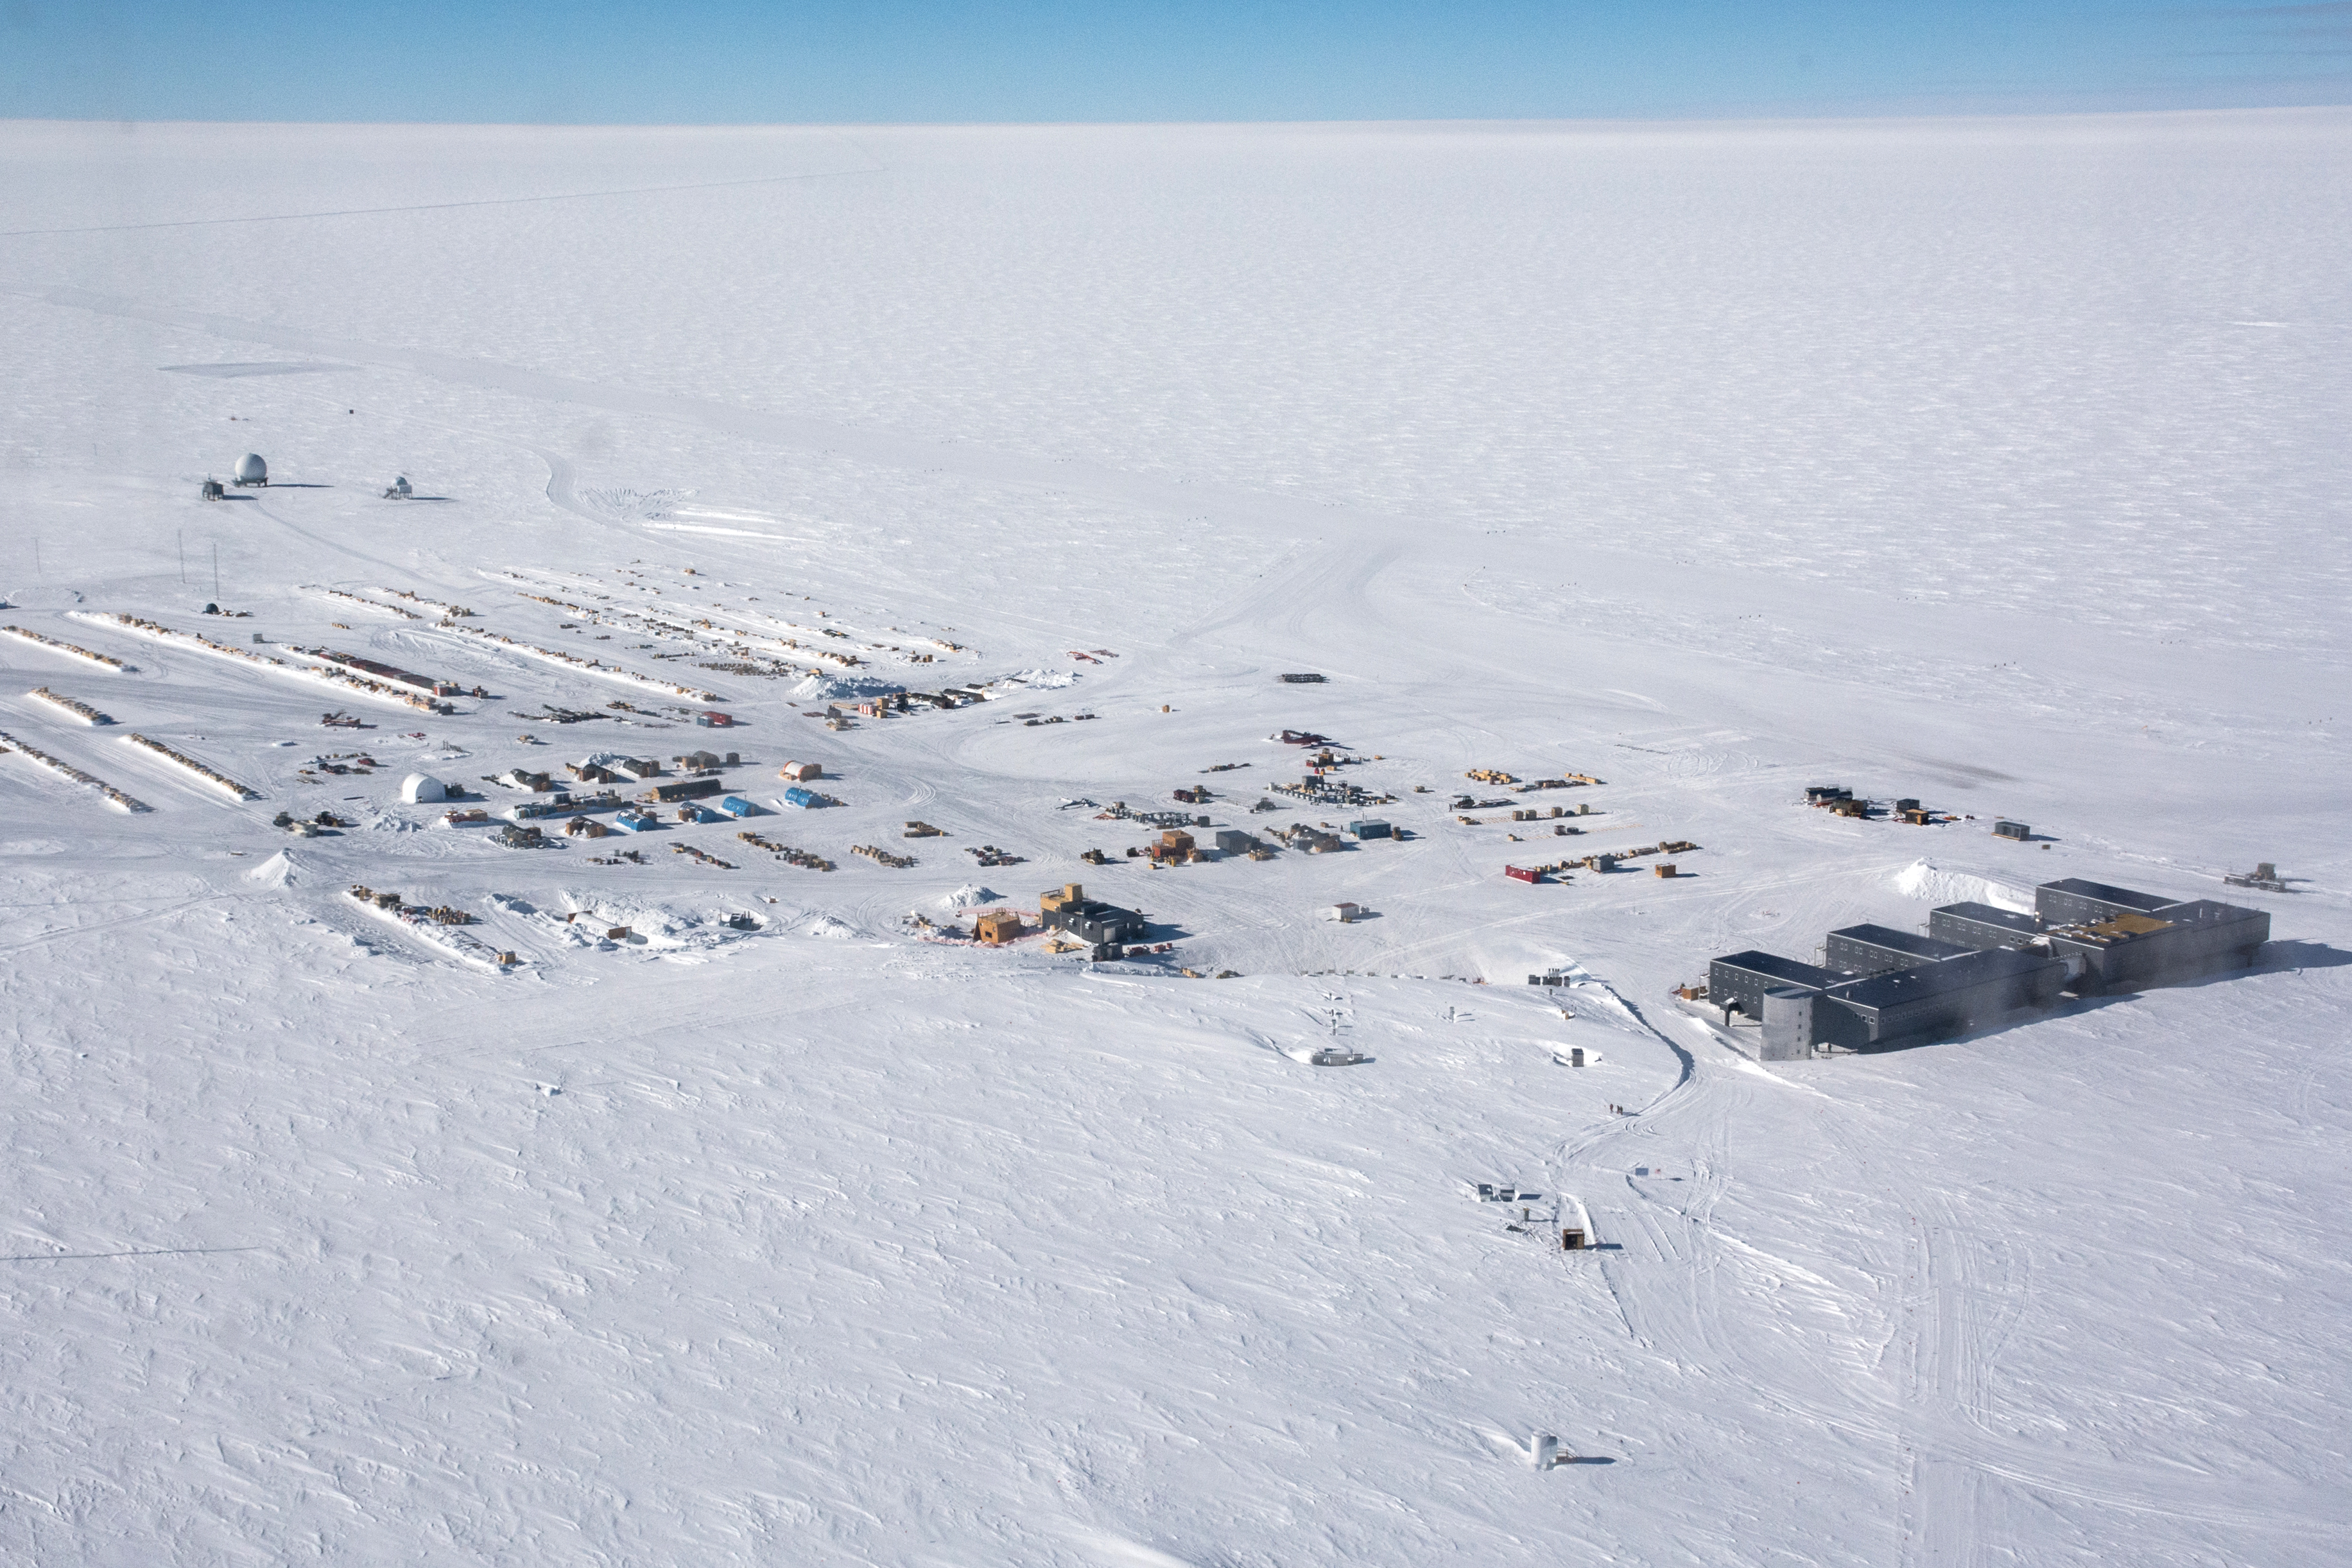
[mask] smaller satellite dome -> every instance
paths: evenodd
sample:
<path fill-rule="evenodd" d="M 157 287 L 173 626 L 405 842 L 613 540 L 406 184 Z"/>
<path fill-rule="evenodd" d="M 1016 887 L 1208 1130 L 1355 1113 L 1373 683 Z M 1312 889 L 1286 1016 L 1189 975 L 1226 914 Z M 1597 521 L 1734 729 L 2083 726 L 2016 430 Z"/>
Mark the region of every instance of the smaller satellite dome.
<path fill-rule="evenodd" d="M 239 462 L 236 476 L 238 483 L 249 485 L 266 483 L 268 476 L 267 464 L 258 454 L 248 454 Z"/>
<path fill-rule="evenodd" d="M 403 784 L 401 793 L 404 801 L 409 803 L 434 802 L 443 801 L 447 798 L 446 787 L 443 782 L 429 776 L 419 773 L 407 776 Z"/>

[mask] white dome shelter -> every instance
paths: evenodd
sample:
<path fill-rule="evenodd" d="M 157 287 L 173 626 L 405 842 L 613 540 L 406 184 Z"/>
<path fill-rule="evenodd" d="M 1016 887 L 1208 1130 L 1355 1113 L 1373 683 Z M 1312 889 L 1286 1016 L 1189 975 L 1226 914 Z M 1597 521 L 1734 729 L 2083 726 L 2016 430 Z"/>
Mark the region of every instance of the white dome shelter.
<path fill-rule="evenodd" d="M 239 486 L 267 486 L 268 482 L 266 461 L 258 455 L 249 453 L 240 460 L 236 471 L 235 481 Z"/>
<path fill-rule="evenodd" d="M 404 779 L 401 789 L 401 799 L 407 803 L 444 802 L 448 797 L 446 788 L 443 782 L 430 776 L 419 773 L 410 775 Z"/>

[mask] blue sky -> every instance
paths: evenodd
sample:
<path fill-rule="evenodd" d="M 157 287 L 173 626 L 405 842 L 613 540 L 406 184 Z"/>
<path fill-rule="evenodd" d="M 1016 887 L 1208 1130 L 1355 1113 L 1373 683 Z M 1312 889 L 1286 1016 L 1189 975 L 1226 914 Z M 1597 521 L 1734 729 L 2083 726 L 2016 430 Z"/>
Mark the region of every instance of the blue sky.
<path fill-rule="evenodd" d="M 1457 0 L 1446 5 L 1374 0 L 845 0 L 828 5 L 730 0 L 658 6 L 597 0 L 386 0 L 372 5 L 0 0 L 0 118 L 675 123 L 1691 117 L 2219 107 L 2352 102 L 2352 0 L 2295 5 L 1846 0 Z"/>

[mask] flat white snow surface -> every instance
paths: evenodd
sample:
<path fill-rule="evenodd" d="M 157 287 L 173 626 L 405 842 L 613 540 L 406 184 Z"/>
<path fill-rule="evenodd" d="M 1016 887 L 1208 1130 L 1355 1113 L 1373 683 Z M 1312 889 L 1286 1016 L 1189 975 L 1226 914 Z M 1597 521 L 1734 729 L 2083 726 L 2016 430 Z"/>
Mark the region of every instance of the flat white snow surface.
<path fill-rule="evenodd" d="M 2349 1530 L 2352 876 L 2342 733 L 2352 714 L 2350 112 L 1813 125 L 729 131 L 0 127 L 1 621 L 122 664 L 0 634 L 0 1560 L 39 1563 L 1587 1564 L 2325 1564 Z M 1825 930 L 1975 896 L 2014 905 L 2067 874 L 2269 910 L 2274 939 L 2252 971 L 2092 1002 L 1915 1049 L 1770 1066 L 1672 995 L 1737 948 L 1813 959 Z M 544 798 L 491 776 L 708 748 L 753 817 L 500 844 L 498 814 Z M 1069 883 L 1147 914 L 1164 952 L 1118 963 L 961 941 L 973 917 Z M 1408 838 L 1151 870 L 1112 802 L 1252 830 L 1381 816 Z M 447 716 L 324 678 L 321 648 L 457 684 Z M 1328 736 L 1379 808 L 1303 803 L 1286 727 Z M 1807 810 L 1811 782 L 1958 812 L 1932 828 Z M 825 727 L 826 703 L 955 687 L 979 701 Z M 1698 846 L 1530 887 L 1501 871 L 1673 841 Z M 352 901 L 352 883 L 475 916 L 455 937 Z M 413 770 L 467 786 L 488 824 L 396 800 Z M 1454 798 L 1590 810 L 1570 837 Z M 1606 781 L 1522 795 L 1464 777 L 1475 768 Z M 821 761 L 825 806 L 782 807 L 785 760 Z M 1564 1255 L 1549 1220 L 1580 1202 L 1603 1248 Z M 274 484 L 200 501 L 251 450 Z M 153 808 L 121 810 L 25 746 Z M 2289 892 L 2223 885 L 2267 859 Z M 1538 1430 L 1578 1462 L 1531 1469 Z M 86 727 L 37 686 L 113 716 Z"/>

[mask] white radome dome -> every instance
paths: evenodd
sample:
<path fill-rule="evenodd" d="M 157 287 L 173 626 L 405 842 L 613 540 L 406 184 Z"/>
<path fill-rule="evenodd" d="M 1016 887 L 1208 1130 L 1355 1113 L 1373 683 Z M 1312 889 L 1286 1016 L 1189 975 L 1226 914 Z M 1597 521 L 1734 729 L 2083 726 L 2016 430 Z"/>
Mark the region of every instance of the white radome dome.
<path fill-rule="evenodd" d="M 265 461 L 258 454 L 248 454 L 238 463 L 236 478 L 244 483 L 253 483 L 267 480 L 267 465 Z"/>
<path fill-rule="evenodd" d="M 403 783 L 401 793 L 402 799 L 406 803 L 436 802 L 447 800 L 446 789 L 442 780 L 419 773 L 408 776 Z"/>

